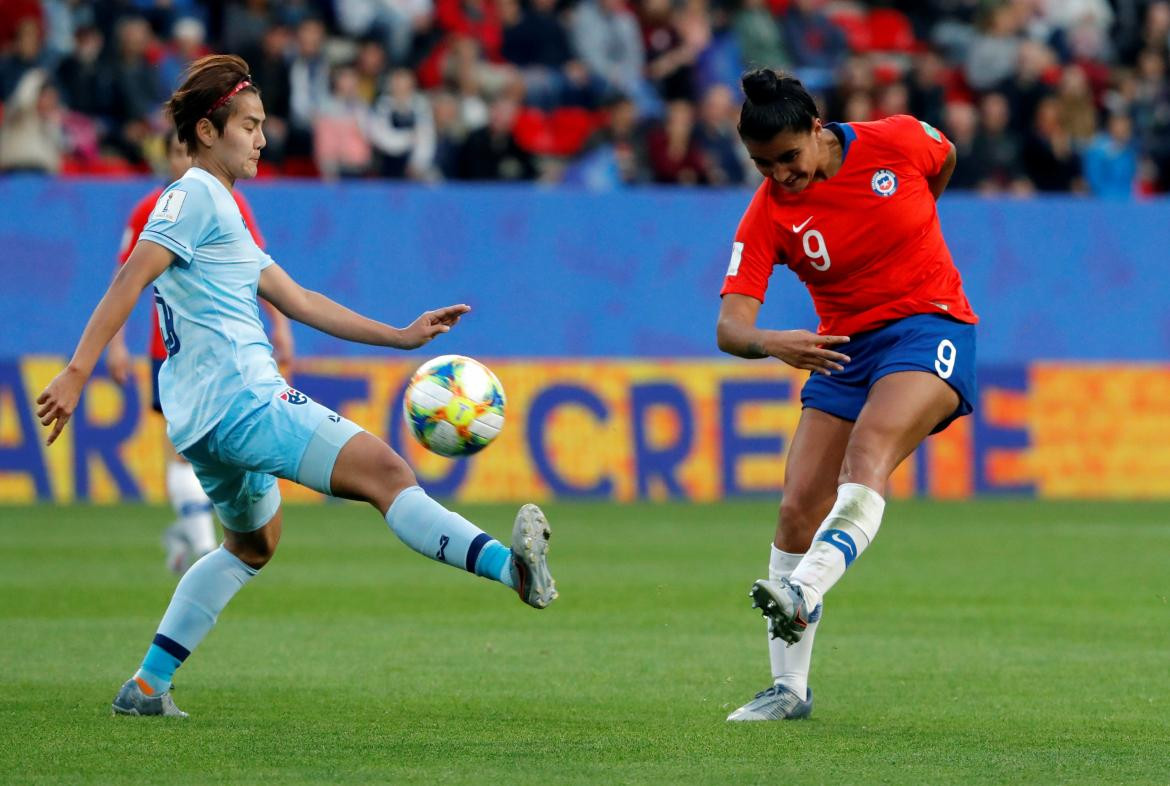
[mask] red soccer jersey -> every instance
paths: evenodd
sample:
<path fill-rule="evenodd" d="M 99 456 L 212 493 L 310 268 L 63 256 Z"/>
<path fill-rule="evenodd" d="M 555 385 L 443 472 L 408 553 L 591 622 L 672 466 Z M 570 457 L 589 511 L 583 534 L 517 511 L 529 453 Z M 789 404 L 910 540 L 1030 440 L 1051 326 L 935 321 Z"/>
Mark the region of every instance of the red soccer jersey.
<path fill-rule="evenodd" d="M 126 262 L 148 220 L 149 216 L 164 188 L 159 187 L 140 200 L 133 209 L 123 233 L 118 260 L 119 266 Z M 258 228 L 249 204 L 238 190 L 233 189 L 232 193 L 244 222 L 256 243 L 262 250 L 265 246 L 265 241 Z M 167 354 L 158 321 L 157 310 L 152 308 L 152 336 L 150 344 L 150 354 L 153 359 L 165 361 Z"/>
<path fill-rule="evenodd" d="M 907 316 L 937 312 L 972 325 L 978 321 L 963 292 L 960 277 L 942 235 L 936 205 L 926 178 L 941 171 L 950 143 L 936 129 L 905 114 L 873 122 L 841 124 L 845 139 L 845 156 L 840 170 L 828 180 L 813 183 L 797 195 L 786 194 L 772 178 L 761 184 L 740 223 L 721 294 L 736 293 L 763 300 L 774 265 L 788 265 L 808 288 L 820 320 L 819 333 L 849 336 Z"/>

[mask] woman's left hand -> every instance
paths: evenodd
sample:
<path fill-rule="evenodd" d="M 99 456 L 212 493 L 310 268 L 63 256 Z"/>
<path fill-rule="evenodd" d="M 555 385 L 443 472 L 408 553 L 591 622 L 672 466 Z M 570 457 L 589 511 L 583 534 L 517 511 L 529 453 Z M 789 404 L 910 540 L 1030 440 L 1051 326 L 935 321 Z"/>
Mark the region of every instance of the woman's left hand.
<path fill-rule="evenodd" d="M 401 349 L 411 349 L 423 346 L 439 334 L 448 332 L 456 324 L 462 316 L 470 311 L 470 306 L 463 303 L 425 312 L 407 327 L 402 330 L 402 340 Z"/>

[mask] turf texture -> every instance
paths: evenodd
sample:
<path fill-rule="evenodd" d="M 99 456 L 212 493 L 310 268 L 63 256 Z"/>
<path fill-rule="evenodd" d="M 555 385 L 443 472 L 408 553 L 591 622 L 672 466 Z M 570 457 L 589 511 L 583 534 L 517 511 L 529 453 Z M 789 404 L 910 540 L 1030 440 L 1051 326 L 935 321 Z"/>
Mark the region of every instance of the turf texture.
<path fill-rule="evenodd" d="M 829 595 L 813 661 L 814 715 L 809 722 L 728 725 L 723 718 L 770 682 L 763 623 L 746 598 L 751 581 L 765 574 L 775 502 L 686 505 L 549 504 L 553 569 L 562 597 L 546 611 L 528 609 L 502 587 L 421 558 L 400 544 L 374 512 L 357 504 L 289 507 L 276 559 L 224 611 L 216 628 L 176 675 L 175 699 L 190 720 L 109 717 L 109 700 L 141 659 L 173 588 L 158 542 L 168 511 L 148 506 L 0 508 L 0 783 L 581 783 L 1167 783 L 1170 774 L 1170 505 L 1152 503 L 1069 503 L 999 500 L 956 503 L 892 502 L 879 538 Z M 461 512 L 506 541 L 514 508 L 464 505 Z"/>

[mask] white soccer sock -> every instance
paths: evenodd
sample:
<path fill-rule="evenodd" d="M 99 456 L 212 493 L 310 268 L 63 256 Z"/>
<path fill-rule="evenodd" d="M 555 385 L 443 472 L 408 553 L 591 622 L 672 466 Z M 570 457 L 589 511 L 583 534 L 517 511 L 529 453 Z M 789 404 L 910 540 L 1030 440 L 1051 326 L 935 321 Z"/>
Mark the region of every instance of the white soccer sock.
<path fill-rule="evenodd" d="M 879 493 L 865 486 L 853 482 L 839 485 L 837 499 L 828 516 L 819 528 L 811 546 L 789 578 L 802 587 L 811 612 L 823 599 L 824 594 L 841 578 L 847 568 L 868 546 L 877 535 L 886 502 Z"/>
<path fill-rule="evenodd" d="M 189 542 L 196 557 L 203 555 L 215 549 L 217 545 L 216 529 L 211 514 L 211 503 L 198 480 L 192 467 L 189 463 L 181 461 L 172 461 L 167 465 L 166 482 L 168 497 L 178 517 L 179 527 Z"/>
<path fill-rule="evenodd" d="M 782 639 L 768 637 L 768 645 L 774 683 L 781 683 L 798 694 L 803 699 L 806 695 L 814 637 L 820 620 L 809 624 L 800 640 L 795 644 L 790 646 Z M 789 576 L 805 555 L 784 552 L 772 545 L 769 566 L 769 577 L 773 582 Z"/>

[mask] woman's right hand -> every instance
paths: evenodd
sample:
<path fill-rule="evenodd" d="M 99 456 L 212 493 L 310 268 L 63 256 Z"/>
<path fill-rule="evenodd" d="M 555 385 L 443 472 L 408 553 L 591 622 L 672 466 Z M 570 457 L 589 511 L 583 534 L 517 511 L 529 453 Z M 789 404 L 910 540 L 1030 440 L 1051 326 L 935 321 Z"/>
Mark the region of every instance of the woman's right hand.
<path fill-rule="evenodd" d="M 850 340 L 847 336 L 821 335 L 804 330 L 788 330 L 786 331 L 769 331 L 765 343 L 764 349 L 769 355 L 777 358 L 793 367 L 827 375 L 844 370 L 844 364 L 850 362 L 850 357 L 831 348 L 846 343 Z"/>
<path fill-rule="evenodd" d="M 70 365 L 60 372 L 37 398 L 36 402 L 39 406 L 37 416 L 44 427 L 53 426 L 45 445 L 51 445 L 57 438 L 71 417 L 76 408 L 88 376 Z"/>

